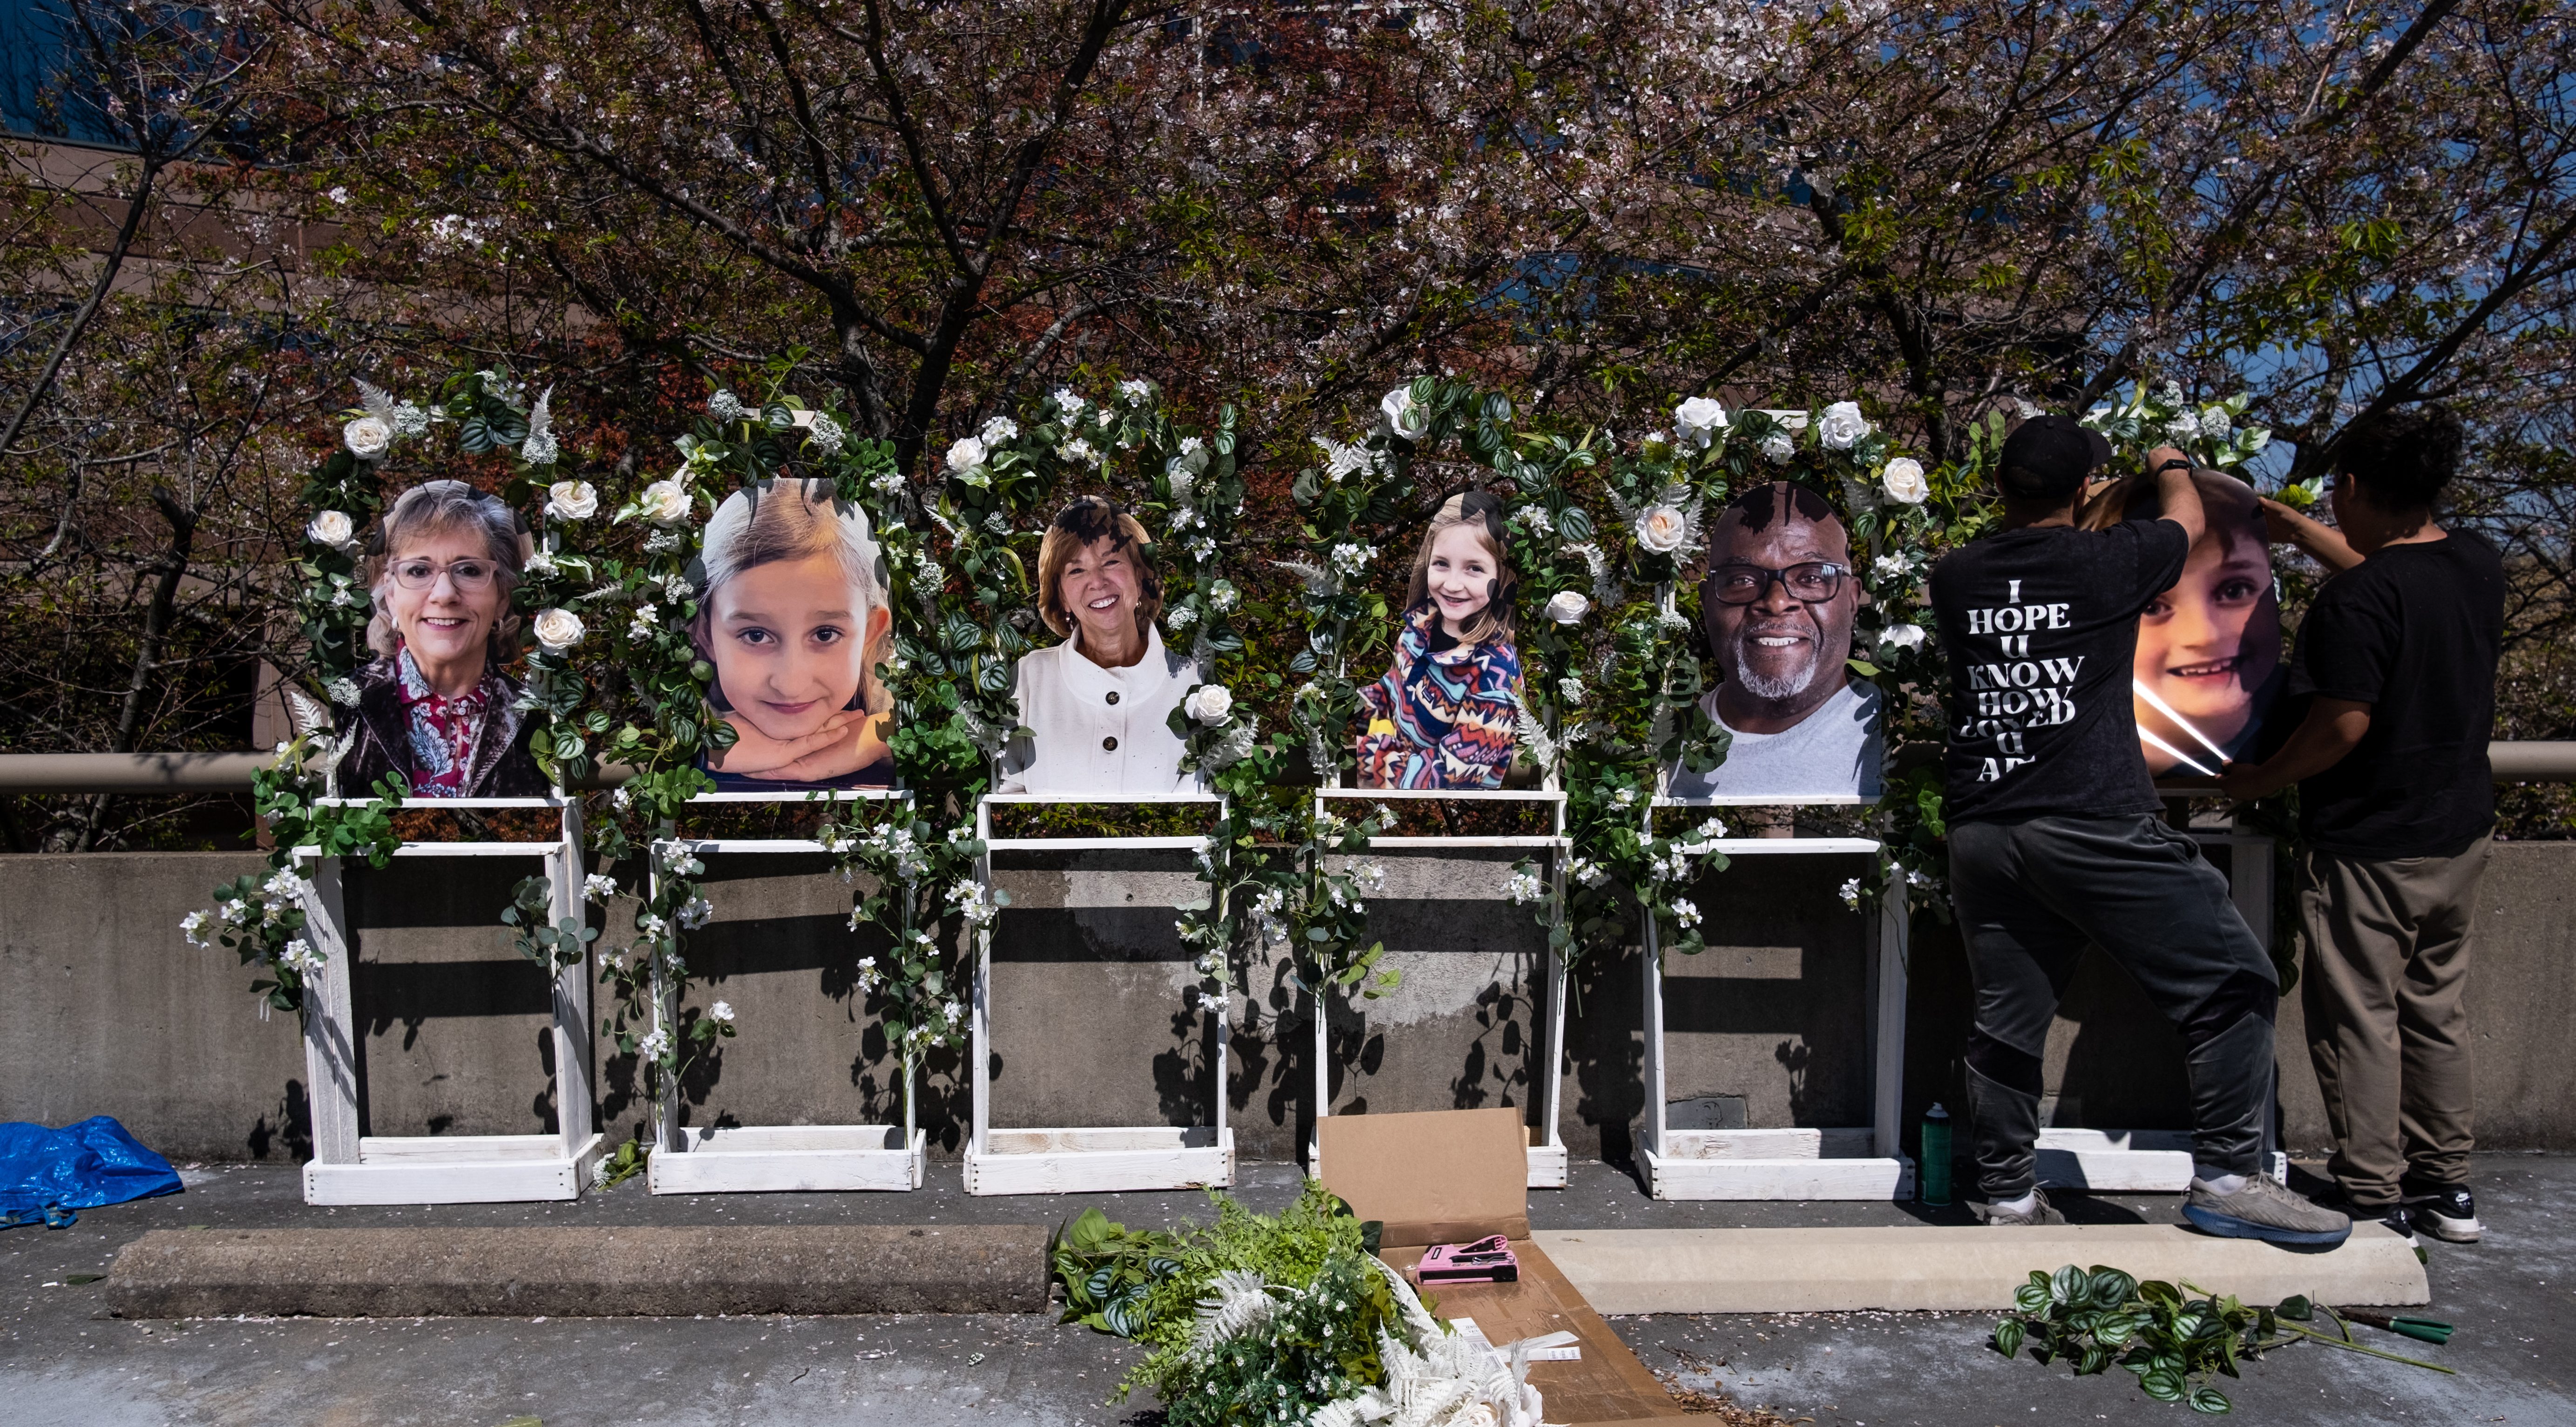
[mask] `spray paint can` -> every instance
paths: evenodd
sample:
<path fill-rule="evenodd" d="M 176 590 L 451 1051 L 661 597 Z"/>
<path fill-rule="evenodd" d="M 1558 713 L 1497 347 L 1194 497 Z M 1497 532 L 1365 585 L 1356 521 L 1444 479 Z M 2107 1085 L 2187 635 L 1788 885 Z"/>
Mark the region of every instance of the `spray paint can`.
<path fill-rule="evenodd" d="M 1946 1206 L 1952 1199 L 1952 1118 L 1942 1105 L 1934 1103 L 1926 1113 L 1920 1127 L 1918 1178 L 1918 1198 L 1927 1205 Z"/>

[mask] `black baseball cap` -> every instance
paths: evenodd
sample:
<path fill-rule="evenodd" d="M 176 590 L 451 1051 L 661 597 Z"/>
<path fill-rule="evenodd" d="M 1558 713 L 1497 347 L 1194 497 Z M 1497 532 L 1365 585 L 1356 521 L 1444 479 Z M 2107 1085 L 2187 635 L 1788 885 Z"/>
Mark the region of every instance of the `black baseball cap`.
<path fill-rule="evenodd" d="M 2009 496 L 2058 499 L 2080 490 L 2091 471 L 2109 462 L 2113 450 L 2104 435 L 2080 425 L 2074 418 L 2052 412 L 2027 418 L 2009 434 L 2002 449 L 1999 482 Z"/>

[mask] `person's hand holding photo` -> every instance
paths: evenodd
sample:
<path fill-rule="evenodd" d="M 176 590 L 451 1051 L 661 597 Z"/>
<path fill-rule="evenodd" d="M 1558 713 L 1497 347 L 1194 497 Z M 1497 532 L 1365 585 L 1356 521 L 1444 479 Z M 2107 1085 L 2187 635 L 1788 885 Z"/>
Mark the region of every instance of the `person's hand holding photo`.
<path fill-rule="evenodd" d="M 796 738 L 772 739 L 739 714 L 727 716 L 727 723 L 735 731 L 736 741 L 730 748 L 710 755 L 710 765 L 726 773 L 775 781 L 824 782 L 872 767 L 892 757 L 887 738 L 891 728 L 891 713 L 845 710 L 833 714 L 816 731 Z"/>

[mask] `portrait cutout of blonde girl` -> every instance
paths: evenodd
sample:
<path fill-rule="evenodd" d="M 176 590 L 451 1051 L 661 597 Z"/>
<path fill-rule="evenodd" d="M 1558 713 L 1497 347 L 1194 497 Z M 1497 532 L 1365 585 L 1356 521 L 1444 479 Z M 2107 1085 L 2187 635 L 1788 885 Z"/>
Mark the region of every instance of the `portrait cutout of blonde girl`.
<path fill-rule="evenodd" d="M 2152 774 L 2194 775 L 2250 753 L 2283 674 L 2280 615 L 2262 509 L 2247 483 L 2216 470 L 2200 469 L 2193 478 L 2208 518 L 2175 586 L 2161 594 L 2141 615 L 2133 669 L 2135 713 L 2143 755 Z M 2098 492 L 2087 508 L 2084 524 L 2101 529 L 2122 519 L 2154 518 L 2159 508 L 2152 483 L 2125 478 Z"/>
<path fill-rule="evenodd" d="M 716 671 L 709 699 L 738 735 L 733 747 L 708 753 L 707 769 L 725 791 L 784 791 L 888 785 L 892 781 L 890 696 L 875 670 L 890 654 L 890 612 L 885 602 L 881 552 L 861 510 L 837 508 L 830 483 L 780 480 L 758 496 L 739 490 L 720 503 L 704 531 L 700 607 L 692 638 Z"/>
<path fill-rule="evenodd" d="M 1403 622 L 1387 674 L 1360 691 L 1368 729 L 1357 739 L 1358 780 L 1363 787 L 1468 790 L 1500 788 L 1515 754 L 1522 678 L 1515 642 L 1513 591 L 1518 579 L 1509 564 L 1500 499 L 1485 491 L 1470 491 L 1450 498 L 1435 515 L 1417 553 Z"/>

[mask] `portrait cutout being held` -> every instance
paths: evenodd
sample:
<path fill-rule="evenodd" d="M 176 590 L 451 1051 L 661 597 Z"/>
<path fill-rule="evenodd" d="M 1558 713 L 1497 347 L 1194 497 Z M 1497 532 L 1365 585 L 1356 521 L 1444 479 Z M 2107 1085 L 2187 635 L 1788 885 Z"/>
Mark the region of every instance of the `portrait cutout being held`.
<path fill-rule="evenodd" d="M 1367 726 L 1356 742 L 1358 783 L 1363 787 L 1472 790 L 1499 789 L 1516 753 L 1522 674 L 1515 642 L 1514 600 L 1517 577 L 1509 562 L 1501 500 L 1486 491 L 1469 491 L 1449 498 L 1436 513 L 1417 553 L 1403 619 L 1388 672 L 1359 691 Z"/>

